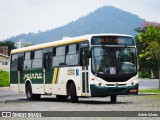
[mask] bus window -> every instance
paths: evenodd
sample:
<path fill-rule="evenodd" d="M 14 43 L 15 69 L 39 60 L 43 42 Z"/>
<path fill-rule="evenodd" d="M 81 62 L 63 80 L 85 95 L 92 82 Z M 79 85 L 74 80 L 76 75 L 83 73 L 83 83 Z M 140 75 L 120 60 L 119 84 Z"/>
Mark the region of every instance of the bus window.
<path fill-rule="evenodd" d="M 61 66 L 65 65 L 65 46 L 59 46 L 61 47 L 57 47 L 56 50 L 56 54 L 54 55 L 57 55 L 53 57 L 53 66 Z"/>
<path fill-rule="evenodd" d="M 56 50 L 56 56 L 61 56 L 65 55 L 65 46 L 59 46 L 61 47 L 57 47 Z"/>
<path fill-rule="evenodd" d="M 42 58 L 42 50 L 39 50 L 34 52 L 35 54 L 34 55 L 34 59 Z"/>
<path fill-rule="evenodd" d="M 74 45 L 69 45 L 69 49 L 66 56 L 66 64 L 69 65 L 78 65 L 78 48 L 79 48 L 77 44 L 72 44 Z"/>
<path fill-rule="evenodd" d="M 14 54 L 16 55 L 12 55 L 11 58 L 11 71 L 17 71 L 18 69 L 18 54 Z"/>
<path fill-rule="evenodd" d="M 72 44 L 74 45 L 69 45 L 69 53 L 67 54 L 76 54 L 76 44 Z"/>
<path fill-rule="evenodd" d="M 24 58 L 24 53 L 19 53 L 18 56 L 18 71 L 22 71 L 23 70 Z"/>
<path fill-rule="evenodd" d="M 32 68 L 41 68 L 42 66 L 42 50 L 36 50 L 38 51 L 34 51 L 34 58 L 33 56 L 34 59 L 32 61 Z"/>
<path fill-rule="evenodd" d="M 31 58 L 31 52 L 26 52 L 25 55 L 25 60 L 30 60 Z"/>
<path fill-rule="evenodd" d="M 23 69 L 30 69 L 31 67 L 31 52 L 26 52 L 25 55 L 24 65 Z"/>

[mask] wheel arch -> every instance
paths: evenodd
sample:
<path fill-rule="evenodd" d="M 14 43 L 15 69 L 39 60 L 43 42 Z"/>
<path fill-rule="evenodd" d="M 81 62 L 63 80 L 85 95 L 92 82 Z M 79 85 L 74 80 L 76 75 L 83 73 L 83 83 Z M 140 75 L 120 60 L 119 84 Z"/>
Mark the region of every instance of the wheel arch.
<path fill-rule="evenodd" d="M 30 80 L 26 80 L 25 83 L 25 93 L 26 91 L 27 84 L 30 84 L 32 89 L 32 82 Z"/>
<path fill-rule="evenodd" d="M 74 83 L 75 87 L 76 86 L 75 82 L 71 79 L 70 78 L 67 82 L 66 87 L 66 91 L 67 93 L 65 94 L 69 95 L 70 93 L 69 92 L 70 88 L 70 84 L 73 83 Z"/>

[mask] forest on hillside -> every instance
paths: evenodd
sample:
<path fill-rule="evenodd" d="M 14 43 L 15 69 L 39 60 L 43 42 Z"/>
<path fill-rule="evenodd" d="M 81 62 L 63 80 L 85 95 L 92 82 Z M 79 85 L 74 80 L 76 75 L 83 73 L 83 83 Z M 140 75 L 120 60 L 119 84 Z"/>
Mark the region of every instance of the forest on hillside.
<path fill-rule="evenodd" d="M 30 42 L 33 44 L 38 44 L 42 43 L 49 42 L 62 39 L 64 37 L 72 37 L 84 35 L 89 34 L 108 33 L 113 33 L 128 34 L 134 36 L 138 35 L 136 34 L 138 33 L 134 30 L 140 26 L 146 21 L 133 14 L 114 7 L 109 6 L 105 6 L 105 7 L 98 8 L 98 9 L 93 12 L 92 12 L 85 16 L 83 16 L 78 19 L 67 24 L 63 26 L 42 32 L 39 29 L 39 33 L 27 33 L 29 34 L 24 33 L 10 38 L 6 40 L 8 40 L 14 42 L 16 42 L 20 40 L 25 40 L 26 42 Z"/>

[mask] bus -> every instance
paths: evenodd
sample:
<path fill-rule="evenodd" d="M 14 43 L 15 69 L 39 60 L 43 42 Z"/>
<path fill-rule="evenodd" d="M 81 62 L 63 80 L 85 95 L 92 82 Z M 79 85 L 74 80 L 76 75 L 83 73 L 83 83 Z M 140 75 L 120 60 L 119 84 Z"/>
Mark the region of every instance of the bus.
<path fill-rule="evenodd" d="M 116 102 L 118 95 L 138 95 L 138 86 L 139 86 L 137 70 L 137 57 L 136 46 L 135 41 L 132 36 L 128 35 L 120 34 L 91 34 L 78 37 L 64 39 L 48 43 L 41 44 L 12 50 L 11 53 L 10 78 L 10 85 L 11 89 L 17 92 L 21 93 L 25 93 L 29 100 L 40 99 L 41 95 L 56 95 L 56 99 L 65 100 L 70 96 L 71 102 L 78 102 L 78 97 L 105 97 L 109 96 L 111 102 Z"/>

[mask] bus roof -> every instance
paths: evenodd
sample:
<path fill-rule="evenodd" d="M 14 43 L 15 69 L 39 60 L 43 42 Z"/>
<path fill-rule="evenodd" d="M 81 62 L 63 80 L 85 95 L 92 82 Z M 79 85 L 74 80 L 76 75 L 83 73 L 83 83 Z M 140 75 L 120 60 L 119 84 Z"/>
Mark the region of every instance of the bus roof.
<path fill-rule="evenodd" d="M 40 44 L 27 47 L 16 49 L 12 50 L 11 53 L 11 54 L 15 54 L 18 53 L 30 51 L 37 50 L 50 47 L 58 46 L 68 44 L 77 43 L 75 42 L 80 42 L 88 40 L 91 40 L 89 39 L 93 36 L 126 36 L 131 37 L 133 36 L 122 34 L 89 34 L 91 35 L 86 35 L 72 38 L 68 38 L 64 39 L 51 42 L 47 43 Z"/>
<path fill-rule="evenodd" d="M 12 54 L 16 54 L 17 53 L 30 51 L 37 50 L 50 47 L 58 46 L 68 44 L 70 44 L 83 41 L 87 40 L 87 38 L 85 37 L 77 37 L 75 38 L 69 38 L 61 40 L 56 40 L 58 41 L 51 42 L 40 44 L 35 45 L 27 47 L 16 49 L 12 50 L 11 53 Z"/>

